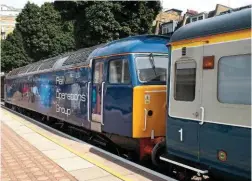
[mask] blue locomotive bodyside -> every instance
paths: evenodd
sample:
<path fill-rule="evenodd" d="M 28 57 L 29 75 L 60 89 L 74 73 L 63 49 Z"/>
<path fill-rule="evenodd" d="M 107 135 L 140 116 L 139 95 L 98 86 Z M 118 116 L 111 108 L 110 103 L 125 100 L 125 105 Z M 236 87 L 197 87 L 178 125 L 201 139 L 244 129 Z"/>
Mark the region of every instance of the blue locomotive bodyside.
<path fill-rule="evenodd" d="M 90 126 L 87 121 L 87 85 L 89 73 L 89 68 L 83 67 L 77 70 L 73 69 L 67 70 L 62 70 L 54 72 L 50 72 L 30 75 L 19 78 L 8 79 L 6 82 L 7 97 L 6 102 L 10 102 L 15 105 L 29 109 L 43 114 L 49 116 L 61 119 L 71 123 L 79 126 L 83 126 L 89 128 Z"/>
<path fill-rule="evenodd" d="M 142 138 L 150 144 L 145 146 L 154 146 L 150 138 L 151 132 L 155 131 L 154 137 L 165 136 L 165 130 L 164 128 L 165 118 L 164 114 L 160 119 L 157 114 L 155 117 L 149 117 L 149 125 L 147 130 L 143 131 L 144 117 L 145 112 L 143 106 L 149 106 L 152 111 L 164 109 L 165 100 L 163 99 L 163 104 L 158 106 L 147 103 L 136 101 L 135 88 L 138 88 L 138 96 L 140 92 L 143 98 L 146 91 L 154 90 L 152 100 L 160 99 L 159 93 L 163 97 L 165 96 L 165 86 L 166 66 L 168 63 L 168 55 L 166 45 L 170 39 L 166 37 L 151 35 L 143 35 L 139 36 L 130 37 L 115 41 L 100 46 L 82 49 L 75 52 L 62 55 L 47 60 L 43 60 L 14 70 L 7 75 L 6 84 L 6 102 L 12 105 L 31 110 L 42 114 L 46 116 L 55 118 L 100 134 L 107 135 L 111 140 L 124 148 L 134 150 L 144 156 L 144 147 L 140 147 Z M 154 65 L 152 68 L 150 60 L 151 55 L 153 63 L 157 67 L 155 71 L 158 75 L 153 74 Z M 134 112 L 134 106 L 142 109 L 140 113 Z M 160 122 L 159 124 L 154 124 L 154 120 Z M 162 89 L 160 93 L 154 91 Z"/>

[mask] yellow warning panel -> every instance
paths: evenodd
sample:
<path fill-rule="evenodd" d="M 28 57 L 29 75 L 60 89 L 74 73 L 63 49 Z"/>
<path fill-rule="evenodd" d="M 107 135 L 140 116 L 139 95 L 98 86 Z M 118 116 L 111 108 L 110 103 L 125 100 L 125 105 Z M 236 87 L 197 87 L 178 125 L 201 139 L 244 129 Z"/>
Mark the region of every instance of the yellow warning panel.
<path fill-rule="evenodd" d="M 153 129 L 154 131 L 154 135 L 155 137 L 160 136 L 165 136 L 166 108 L 166 86 L 164 85 L 148 85 L 144 86 L 140 86 L 134 87 L 133 96 L 133 137 L 136 138 L 142 138 L 151 137 L 151 133 Z"/>

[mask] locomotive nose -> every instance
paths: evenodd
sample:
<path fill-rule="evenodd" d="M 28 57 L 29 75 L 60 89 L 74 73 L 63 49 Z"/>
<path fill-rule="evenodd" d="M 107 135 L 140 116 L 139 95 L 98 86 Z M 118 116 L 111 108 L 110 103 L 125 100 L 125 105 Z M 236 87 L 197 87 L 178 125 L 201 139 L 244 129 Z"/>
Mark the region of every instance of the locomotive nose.
<path fill-rule="evenodd" d="M 166 86 L 162 85 L 148 85 L 146 86 L 140 86 L 134 87 L 133 118 L 133 137 L 136 138 L 142 138 L 151 137 L 152 134 L 155 133 L 155 137 L 161 136 L 165 136 L 165 123 L 166 119 L 165 115 L 166 109 Z"/>

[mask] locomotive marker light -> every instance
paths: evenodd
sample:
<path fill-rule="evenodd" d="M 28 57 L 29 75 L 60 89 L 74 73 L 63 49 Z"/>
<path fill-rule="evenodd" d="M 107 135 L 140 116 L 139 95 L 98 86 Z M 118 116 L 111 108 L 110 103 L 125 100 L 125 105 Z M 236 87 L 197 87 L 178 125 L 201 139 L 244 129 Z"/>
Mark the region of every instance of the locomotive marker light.
<path fill-rule="evenodd" d="M 214 56 L 204 56 L 203 59 L 203 69 L 214 69 Z"/>

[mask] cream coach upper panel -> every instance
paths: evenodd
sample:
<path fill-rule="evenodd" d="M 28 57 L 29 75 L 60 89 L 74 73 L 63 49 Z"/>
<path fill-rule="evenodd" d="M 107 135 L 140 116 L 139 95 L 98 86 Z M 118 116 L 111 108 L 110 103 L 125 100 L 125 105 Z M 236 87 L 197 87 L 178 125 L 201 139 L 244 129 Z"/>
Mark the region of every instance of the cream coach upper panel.
<path fill-rule="evenodd" d="M 202 105 L 205 109 L 205 121 L 213 122 L 212 121 L 222 124 L 234 125 L 247 127 L 251 127 L 251 103 L 246 105 L 240 103 L 234 104 L 226 102 L 221 102 L 218 98 L 218 86 L 222 83 L 218 78 L 219 74 L 223 73 L 220 69 L 219 65 L 221 58 L 225 57 L 226 62 L 231 64 L 225 66 L 232 66 L 231 62 L 236 61 L 240 61 L 239 56 L 246 55 L 250 54 L 250 59 L 251 57 L 251 39 L 246 39 L 244 40 L 239 40 L 227 42 L 217 43 L 219 44 L 208 45 L 204 46 L 204 56 L 209 56 L 214 55 L 215 62 L 214 69 L 207 70 L 203 70 L 202 83 Z M 234 99 L 239 100 L 239 96 L 241 96 L 238 92 L 234 92 L 234 94 L 230 94 L 227 89 L 224 94 L 231 96 L 233 95 L 238 97 L 234 98 L 230 97 L 230 99 Z M 244 87 L 250 87 L 248 91 L 251 93 L 251 67 L 246 71 L 250 70 L 250 78 L 250 85 Z M 235 86 L 235 91 L 239 91 L 239 87 L 241 87 L 241 84 L 233 85 L 231 86 Z M 239 71 L 245 71 L 242 67 L 242 61 L 240 68 L 236 69 L 238 75 Z M 233 78 L 231 78 L 229 84 L 236 84 Z M 246 98 L 251 100 L 251 96 Z M 230 72 L 232 69 L 229 70 L 228 67 L 227 68 Z M 251 59 L 250 60 L 250 66 L 251 64 Z M 245 83 L 248 84 L 247 80 Z"/>

